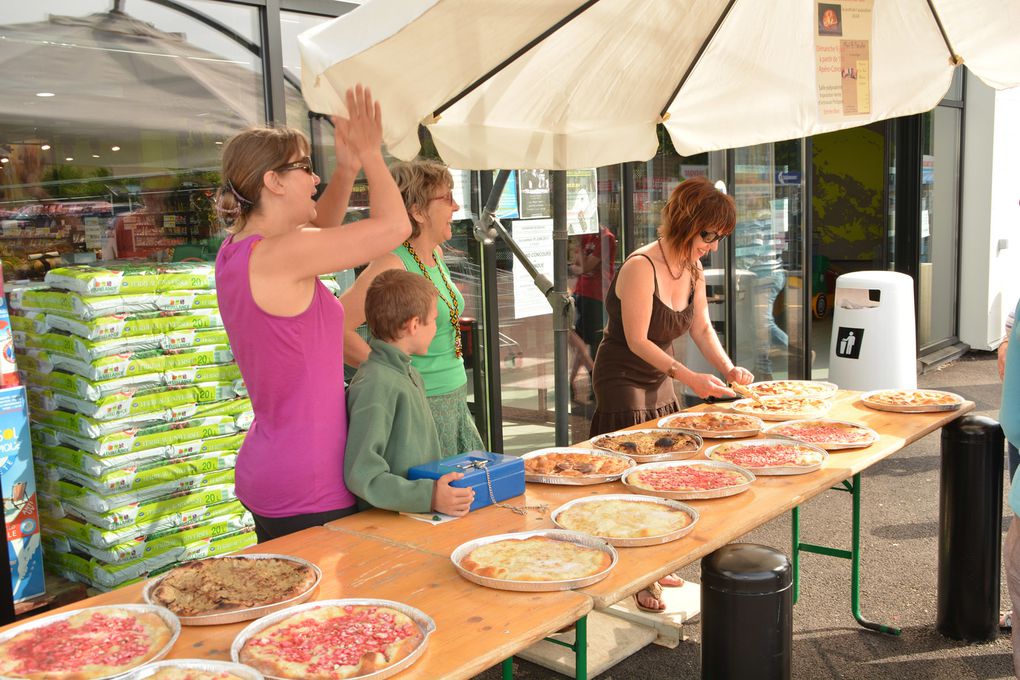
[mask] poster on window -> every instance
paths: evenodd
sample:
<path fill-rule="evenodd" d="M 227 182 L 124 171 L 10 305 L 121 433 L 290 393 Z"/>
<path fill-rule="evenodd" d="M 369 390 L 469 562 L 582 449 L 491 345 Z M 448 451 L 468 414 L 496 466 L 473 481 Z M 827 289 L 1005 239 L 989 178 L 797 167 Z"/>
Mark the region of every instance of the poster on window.
<path fill-rule="evenodd" d="M 596 169 L 566 170 L 567 218 L 568 233 L 572 235 L 597 233 L 599 229 L 598 215 L 597 176 Z"/>
<path fill-rule="evenodd" d="M 515 219 L 523 216 L 521 208 L 518 202 L 517 181 L 517 173 L 514 171 L 509 171 L 509 176 L 502 192 L 496 210 L 496 216 L 500 218 Z M 481 200 L 484 202 L 488 200 L 488 196 L 483 196 Z M 492 172 L 493 180 L 495 180 L 496 172 Z"/>
<path fill-rule="evenodd" d="M 816 55 L 816 83 L 820 117 L 826 121 L 842 120 L 871 113 L 871 90 L 870 55 L 873 27 L 873 0 L 843 0 L 839 2 L 815 2 L 813 9 L 817 26 L 815 43 Z"/>
<path fill-rule="evenodd" d="M 540 169 L 526 169 L 519 171 L 520 177 L 520 217 L 525 219 L 551 218 L 550 175 L 548 171 Z"/>
<path fill-rule="evenodd" d="M 553 245 L 552 236 L 553 224 L 551 219 L 518 220 L 511 223 L 511 235 L 524 253 L 537 269 L 551 280 L 553 276 Z M 516 319 L 552 313 L 551 306 L 539 289 L 535 286 L 534 281 L 523 266 L 513 266 L 514 314 Z"/>

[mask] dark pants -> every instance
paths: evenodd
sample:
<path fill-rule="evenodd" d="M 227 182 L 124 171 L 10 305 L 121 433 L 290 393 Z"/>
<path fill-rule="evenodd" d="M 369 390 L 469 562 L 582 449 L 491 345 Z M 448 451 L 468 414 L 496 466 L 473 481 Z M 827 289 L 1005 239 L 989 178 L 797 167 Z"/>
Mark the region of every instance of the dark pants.
<path fill-rule="evenodd" d="M 1012 480 L 1020 463 L 1020 453 L 1015 445 L 1007 442 L 1008 462 L 1010 480 Z"/>
<path fill-rule="evenodd" d="M 261 543 L 309 528 L 351 515 L 359 511 L 356 504 L 349 507 L 323 512 L 285 517 L 264 517 L 252 512 L 255 523 L 257 542 Z"/>

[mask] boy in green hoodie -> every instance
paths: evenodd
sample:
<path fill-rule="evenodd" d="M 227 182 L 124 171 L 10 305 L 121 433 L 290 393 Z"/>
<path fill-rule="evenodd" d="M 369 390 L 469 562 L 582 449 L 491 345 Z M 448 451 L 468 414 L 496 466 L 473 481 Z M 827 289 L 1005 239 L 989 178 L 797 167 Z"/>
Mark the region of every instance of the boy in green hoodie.
<path fill-rule="evenodd" d="M 348 428 L 344 469 L 346 486 L 359 498 L 359 506 L 407 512 L 437 512 L 458 516 L 466 514 L 473 500 L 474 490 L 449 486 L 450 482 L 462 478 L 463 473 L 449 473 L 436 480 L 407 480 L 408 468 L 442 458 L 437 431 L 427 403 L 421 375 L 410 364 L 410 354 L 425 354 L 436 332 L 437 291 L 428 278 L 402 270 L 388 270 L 377 276 L 368 289 L 365 302 L 366 321 L 372 337 L 369 342 L 371 352 L 351 381 L 347 396 Z"/>

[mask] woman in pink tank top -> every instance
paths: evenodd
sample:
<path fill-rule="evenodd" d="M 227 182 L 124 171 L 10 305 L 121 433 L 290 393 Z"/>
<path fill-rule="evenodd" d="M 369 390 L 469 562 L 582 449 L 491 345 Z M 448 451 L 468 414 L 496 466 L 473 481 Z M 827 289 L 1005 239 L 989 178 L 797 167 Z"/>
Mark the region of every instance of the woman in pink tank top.
<path fill-rule="evenodd" d="M 253 404 L 255 418 L 238 456 L 235 475 L 236 495 L 254 515 L 259 542 L 345 516 L 356 510 L 355 499 L 343 482 L 343 460 L 347 429 L 343 377 L 343 307 L 316 277 L 361 265 L 397 247 L 411 232 L 401 196 L 381 156 L 382 116 L 367 87 L 347 91 L 348 118 L 334 118 L 337 166 L 318 203 L 313 199 L 320 178 L 312 170 L 308 141 L 300 131 L 282 127 L 253 128 L 236 135 L 224 147 L 221 189 L 216 202 L 230 234 L 216 257 L 216 280 L 220 310 L 230 343 Z M 363 169 L 370 186 L 370 218 L 340 227 L 358 169 Z"/>

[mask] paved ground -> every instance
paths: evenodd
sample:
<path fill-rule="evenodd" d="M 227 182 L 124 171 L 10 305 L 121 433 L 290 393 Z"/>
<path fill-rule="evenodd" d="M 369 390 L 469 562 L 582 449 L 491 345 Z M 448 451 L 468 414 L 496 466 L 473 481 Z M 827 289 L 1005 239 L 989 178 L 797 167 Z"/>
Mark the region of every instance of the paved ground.
<path fill-rule="evenodd" d="M 803 679 L 908 680 L 936 678 L 957 680 L 1013 678 L 1008 636 L 987 644 L 965 644 L 944 638 L 935 631 L 938 513 L 939 436 L 936 432 L 865 472 L 862 481 L 862 538 L 863 546 L 862 609 L 867 618 L 903 627 L 901 638 L 882 635 L 859 628 L 850 613 L 849 562 L 817 555 L 802 556 L 801 598 L 794 611 L 794 677 Z M 976 414 L 997 417 L 1000 389 L 994 353 L 973 353 L 941 370 L 919 377 L 919 386 L 950 389 L 976 402 Z M 700 678 L 700 629 L 694 624 L 687 628 L 690 641 L 671 651 L 653 644 L 598 677 L 607 680 L 662 677 Z M 849 549 L 849 494 L 829 492 L 808 502 L 801 510 L 802 540 Z M 789 515 L 770 522 L 742 539 L 773 546 L 788 552 L 790 543 Z M 528 680 L 561 676 L 527 662 L 515 661 L 515 679 Z M 490 669 L 475 680 L 498 680 L 498 669 Z M 696 581 L 700 566 L 694 563 L 683 572 Z M 1003 580 L 1002 603 L 1008 603 Z"/>

